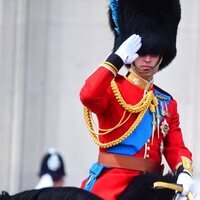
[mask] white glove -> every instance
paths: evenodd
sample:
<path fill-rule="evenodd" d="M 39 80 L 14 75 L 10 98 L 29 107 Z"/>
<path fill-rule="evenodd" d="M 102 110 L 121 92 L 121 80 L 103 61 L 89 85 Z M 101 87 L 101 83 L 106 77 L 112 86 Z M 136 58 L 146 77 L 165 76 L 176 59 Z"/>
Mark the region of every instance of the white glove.
<path fill-rule="evenodd" d="M 141 43 L 141 37 L 139 35 L 133 34 L 133 35 L 128 38 L 128 39 L 124 41 L 115 53 L 117 55 L 123 60 L 124 64 L 131 64 L 138 56 L 138 54 L 136 53 L 140 48 L 142 44 Z"/>
<path fill-rule="evenodd" d="M 187 196 L 183 196 L 179 193 L 177 193 L 175 199 L 176 200 L 187 200 L 188 199 Z"/>
<path fill-rule="evenodd" d="M 194 184 L 192 177 L 188 174 L 190 173 L 186 171 L 188 170 L 185 170 L 178 175 L 177 184 L 178 184 L 182 185 L 183 189 L 182 193 L 180 194 L 182 197 L 186 197 L 189 192 L 193 190 Z"/>

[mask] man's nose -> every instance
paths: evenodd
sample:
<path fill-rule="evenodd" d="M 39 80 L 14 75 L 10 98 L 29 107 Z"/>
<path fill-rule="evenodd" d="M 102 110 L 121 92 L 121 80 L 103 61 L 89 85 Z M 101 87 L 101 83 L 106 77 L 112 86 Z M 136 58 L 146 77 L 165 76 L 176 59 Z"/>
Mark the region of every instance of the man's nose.
<path fill-rule="evenodd" d="M 145 63 L 146 62 L 150 62 L 151 60 L 151 56 L 150 55 L 146 55 L 144 58 Z"/>

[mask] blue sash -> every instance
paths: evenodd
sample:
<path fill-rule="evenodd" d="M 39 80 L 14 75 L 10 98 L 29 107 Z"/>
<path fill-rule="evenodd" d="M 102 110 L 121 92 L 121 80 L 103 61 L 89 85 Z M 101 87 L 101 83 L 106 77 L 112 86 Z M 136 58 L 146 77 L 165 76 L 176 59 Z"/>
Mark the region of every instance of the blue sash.
<path fill-rule="evenodd" d="M 152 131 L 152 126 L 153 116 L 149 109 L 148 109 L 139 125 L 131 135 L 119 144 L 113 147 L 109 148 L 107 152 L 116 154 L 129 155 L 133 155 L 137 153 L 145 144 L 150 137 L 151 137 Z M 161 104 L 169 104 L 171 97 L 168 95 L 162 93 L 158 90 L 155 90 L 154 95 L 157 96 L 161 96 L 165 98 L 159 99 L 161 98 L 157 98 L 159 102 L 159 110 L 160 120 L 162 120 L 161 109 Z"/>

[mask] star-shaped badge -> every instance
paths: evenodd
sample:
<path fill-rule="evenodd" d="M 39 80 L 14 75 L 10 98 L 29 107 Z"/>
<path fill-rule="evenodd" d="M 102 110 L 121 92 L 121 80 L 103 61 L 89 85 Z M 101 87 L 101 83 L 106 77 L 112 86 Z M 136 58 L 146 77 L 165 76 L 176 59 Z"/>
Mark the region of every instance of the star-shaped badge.
<path fill-rule="evenodd" d="M 166 118 L 162 123 L 160 127 L 161 129 L 161 133 L 162 133 L 164 137 L 168 134 L 169 129 L 169 125 L 166 120 Z"/>

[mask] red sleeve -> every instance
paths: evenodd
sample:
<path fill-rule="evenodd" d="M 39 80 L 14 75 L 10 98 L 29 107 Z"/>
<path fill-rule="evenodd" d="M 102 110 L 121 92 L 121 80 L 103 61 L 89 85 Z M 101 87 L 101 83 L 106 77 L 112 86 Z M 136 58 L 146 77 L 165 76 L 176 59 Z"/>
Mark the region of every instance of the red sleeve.
<path fill-rule="evenodd" d="M 99 113 L 104 111 L 109 104 L 109 95 L 107 91 L 110 86 L 111 81 L 114 77 L 113 73 L 109 70 L 103 67 L 99 67 L 94 73 L 92 73 L 86 81 L 80 92 L 80 99 L 83 104 L 93 112 L 95 113 Z"/>
<path fill-rule="evenodd" d="M 181 130 L 179 126 L 179 115 L 177 111 L 177 105 L 176 101 L 172 99 L 169 105 L 170 117 L 169 122 L 168 120 L 169 126 L 169 131 L 167 135 L 164 140 L 164 147 L 165 145 L 164 151 L 164 155 L 172 171 L 175 171 L 178 164 L 182 162 L 182 161 L 181 157 L 184 156 L 191 160 L 192 160 L 192 155 L 185 145 L 183 140 L 183 136 Z"/>

